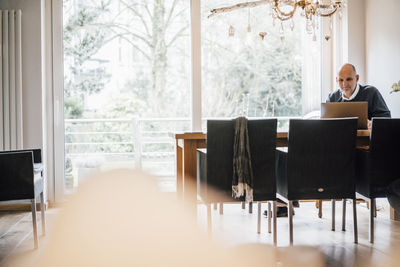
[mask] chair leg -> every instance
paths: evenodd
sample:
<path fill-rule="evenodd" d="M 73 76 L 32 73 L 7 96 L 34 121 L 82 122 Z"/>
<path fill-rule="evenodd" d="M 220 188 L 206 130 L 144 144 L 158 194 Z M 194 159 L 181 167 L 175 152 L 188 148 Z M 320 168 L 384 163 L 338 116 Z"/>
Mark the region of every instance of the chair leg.
<path fill-rule="evenodd" d="M 249 202 L 248 205 L 249 210 L 249 214 L 252 214 L 253 208 L 253 202 Z"/>
<path fill-rule="evenodd" d="M 245 202 L 243 200 L 242 205 L 242 209 L 245 209 Z"/>
<path fill-rule="evenodd" d="M 335 231 L 335 208 L 336 200 L 334 199 L 331 200 L 332 206 L 332 231 Z"/>
<path fill-rule="evenodd" d="M 33 199 L 31 201 L 32 216 L 33 228 L 34 244 L 34 248 L 37 249 L 38 247 L 38 240 L 37 229 L 36 212 L 36 201 L 37 200 Z"/>
<path fill-rule="evenodd" d="M 44 198 L 44 194 L 42 191 L 40 194 L 40 199 L 41 213 L 42 229 L 42 233 L 44 237 L 46 234 L 46 228 L 45 211 Z"/>
<path fill-rule="evenodd" d="M 214 204 L 213 202 L 213 206 L 214 210 L 217 210 L 218 204 L 216 201 Z"/>
<path fill-rule="evenodd" d="M 370 207 L 369 212 L 370 210 L 369 227 L 369 239 L 370 243 L 374 243 L 374 216 L 376 203 L 374 198 L 370 199 L 369 198 L 369 203 Z"/>
<path fill-rule="evenodd" d="M 377 217 L 377 213 L 376 202 L 376 198 L 374 201 L 374 217 Z M 367 207 L 367 209 L 370 209 L 370 205 L 368 200 L 366 203 Z"/>
<path fill-rule="evenodd" d="M 346 225 L 345 227 L 346 221 L 346 199 L 343 199 L 342 202 L 343 202 L 342 205 L 343 203 L 342 212 L 342 231 L 345 231 Z"/>
<path fill-rule="evenodd" d="M 275 247 L 277 244 L 277 208 L 276 201 L 273 201 L 273 205 L 272 203 L 273 209 L 273 240 Z"/>
<path fill-rule="evenodd" d="M 289 226 L 289 236 L 290 246 L 294 245 L 293 244 L 293 201 L 290 200 L 288 204 L 288 210 Z"/>
<path fill-rule="evenodd" d="M 356 198 L 354 198 L 353 201 L 353 216 L 354 232 L 354 243 L 358 243 L 358 237 L 357 220 L 356 203 Z"/>
<path fill-rule="evenodd" d="M 220 215 L 223 215 L 223 204 L 221 201 L 219 204 L 219 211 Z"/>
<path fill-rule="evenodd" d="M 207 231 L 209 236 L 211 236 L 212 228 L 211 210 L 211 204 L 206 204 L 207 208 Z"/>
<path fill-rule="evenodd" d="M 268 233 L 271 233 L 271 221 L 272 217 L 271 208 L 271 204 L 268 200 Z"/>
<path fill-rule="evenodd" d="M 321 218 L 322 218 L 322 200 L 318 200 L 318 209 L 319 209 L 318 213 L 318 217 Z"/>
<path fill-rule="evenodd" d="M 258 211 L 257 226 L 257 233 L 260 234 L 261 224 L 261 202 L 258 202 Z"/>

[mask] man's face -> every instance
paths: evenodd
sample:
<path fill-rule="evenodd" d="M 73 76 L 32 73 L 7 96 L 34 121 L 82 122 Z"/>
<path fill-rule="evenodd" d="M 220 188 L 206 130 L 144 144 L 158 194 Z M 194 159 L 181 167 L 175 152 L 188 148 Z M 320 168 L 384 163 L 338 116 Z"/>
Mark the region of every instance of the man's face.
<path fill-rule="evenodd" d="M 355 73 L 351 65 L 346 65 L 342 67 L 342 68 L 339 72 L 339 74 L 336 80 L 337 80 L 338 84 L 344 95 L 348 98 L 351 96 L 355 89 L 359 78 L 359 75 Z"/>

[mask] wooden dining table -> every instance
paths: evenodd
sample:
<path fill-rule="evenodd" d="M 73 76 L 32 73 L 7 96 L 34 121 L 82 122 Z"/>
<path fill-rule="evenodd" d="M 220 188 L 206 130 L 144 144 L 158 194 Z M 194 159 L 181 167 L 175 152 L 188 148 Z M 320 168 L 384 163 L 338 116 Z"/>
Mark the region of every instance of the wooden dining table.
<path fill-rule="evenodd" d="M 176 190 L 178 198 L 183 199 L 188 206 L 196 211 L 197 201 L 197 149 L 202 148 L 206 148 L 206 133 L 202 132 L 186 132 L 184 133 L 174 133 L 173 135 L 176 141 Z M 357 135 L 356 144 L 357 148 L 368 149 L 370 132 L 369 130 L 358 130 Z M 281 131 L 283 132 L 277 132 L 277 136 L 276 143 L 277 147 L 286 147 L 288 143 L 288 132 Z M 396 212 L 393 208 L 391 208 L 390 215 L 391 219 L 398 220 L 400 221 L 400 214 Z"/>

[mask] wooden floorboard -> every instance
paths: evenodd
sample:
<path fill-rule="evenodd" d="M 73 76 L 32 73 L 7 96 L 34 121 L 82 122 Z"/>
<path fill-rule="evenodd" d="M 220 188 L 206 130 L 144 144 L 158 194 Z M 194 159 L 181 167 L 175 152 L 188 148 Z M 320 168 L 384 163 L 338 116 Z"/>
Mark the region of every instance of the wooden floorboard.
<path fill-rule="evenodd" d="M 2 262 L 17 249 L 20 245 L 32 231 L 32 227 L 31 212 L 0 212 L 0 265 L 2 265 Z"/>
<path fill-rule="evenodd" d="M 7 233 L 10 229 L 11 226 L 19 222 L 26 214 L 25 212 L 18 212 L 2 211 L 4 212 L 0 212 L 0 237 L 1 237 Z"/>
<path fill-rule="evenodd" d="M 400 243 L 400 223 L 389 219 L 389 208 L 385 202 L 377 205 L 381 207 L 376 218 L 375 237 L 375 244 L 370 244 L 368 240 L 368 210 L 362 203 L 357 206 L 358 218 L 359 244 L 353 244 L 353 237 L 352 207 L 349 201 L 347 205 L 347 228 L 345 232 L 341 231 L 341 203 L 337 201 L 336 210 L 336 231 L 331 231 L 331 215 L 329 202 L 324 202 L 322 219 L 318 218 L 318 210 L 312 202 L 301 203 L 301 207 L 295 209 L 294 224 L 294 246 L 304 245 L 316 247 L 324 254 L 326 265 L 330 267 L 353 266 L 382 266 L 383 262 L 392 257 L 392 249 Z M 30 212 L 0 212 L 0 266 L 28 266 L 35 258 L 39 257 L 41 251 L 49 242 L 49 234 L 45 238 L 41 234 L 40 213 L 38 213 L 39 249 L 33 250 L 32 224 Z M 253 207 L 253 214 L 249 214 L 247 210 L 242 210 L 240 204 L 224 204 L 224 214 L 220 215 L 218 210 L 212 209 L 212 238 L 218 240 L 227 246 L 233 246 L 250 243 L 273 244 L 272 234 L 267 233 L 267 217 L 262 216 L 261 234 L 257 234 L 257 203 Z M 288 218 L 278 218 L 278 249 L 289 246 L 288 227 Z M 206 205 L 198 204 L 198 222 L 202 230 L 206 233 Z M 61 209 L 50 209 L 46 212 L 48 227 L 51 230 Z M 268 206 L 263 202 L 262 211 Z M 13 260 L 18 257 L 19 265 Z M 13 261 L 12 265 L 7 264 Z"/>
<path fill-rule="evenodd" d="M 39 244 L 39 249 L 34 249 L 33 235 L 32 216 L 31 212 L 12 211 L 4 212 L 0 212 L 0 228 L 3 234 L 0 240 L 0 266 L 9 266 L 15 267 L 30 266 L 33 261 L 39 256 L 42 250 L 48 242 L 48 237 L 42 235 L 40 211 L 37 214 L 37 220 Z M 47 230 L 52 228 L 54 221 L 59 213 L 58 209 L 48 209 L 46 213 Z"/>

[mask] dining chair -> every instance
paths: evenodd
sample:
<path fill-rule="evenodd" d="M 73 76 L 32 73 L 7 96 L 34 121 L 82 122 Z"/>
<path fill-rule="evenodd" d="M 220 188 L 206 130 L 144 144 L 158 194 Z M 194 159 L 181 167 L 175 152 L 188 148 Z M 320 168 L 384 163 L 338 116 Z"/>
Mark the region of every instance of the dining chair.
<path fill-rule="evenodd" d="M 289 232 L 289 236 L 290 244 L 293 245 L 293 200 L 309 200 L 332 199 L 332 230 L 335 230 L 335 199 L 343 199 L 342 229 L 345 230 L 345 211 L 346 199 L 353 199 L 354 243 L 358 243 L 355 191 L 355 172 L 354 168 L 356 136 L 357 132 L 357 118 L 344 118 L 342 119 L 324 119 L 314 120 L 291 119 L 289 123 L 288 145 L 287 149 L 277 148 L 276 174 L 277 176 L 277 198 L 288 204 Z"/>
<path fill-rule="evenodd" d="M 369 242 L 374 243 L 374 221 L 375 199 L 387 196 L 389 185 L 396 180 L 400 179 L 398 154 L 400 150 L 400 119 L 384 118 L 372 118 L 372 124 L 370 136 L 370 142 L 369 149 L 357 149 L 356 160 L 356 187 L 357 197 L 361 198 L 368 201 L 370 210 L 369 227 Z"/>
<path fill-rule="evenodd" d="M 234 126 L 234 120 L 207 120 L 207 150 L 198 149 L 198 194 L 207 205 L 207 212 L 209 231 L 211 230 L 211 203 L 221 203 L 242 201 L 245 199 L 233 199 L 232 194 L 233 162 Z M 275 245 L 276 243 L 276 216 L 272 216 L 271 213 L 276 214 L 276 189 L 275 166 L 275 156 L 277 119 L 262 119 L 260 120 L 248 120 L 248 130 L 251 158 L 251 164 L 253 172 L 253 201 L 258 203 L 258 215 L 257 232 L 260 233 L 261 215 L 261 202 L 268 202 L 268 206 L 271 211 L 271 203 L 274 211 L 270 212 L 268 218 L 268 232 L 271 232 L 271 218 L 273 217 L 273 235 Z"/>
<path fill-rule="evenodd" d="M 38 247 L 37 227 L 36 216 L 36 197 L 40 195 L 42 234 L 45 235 L 45 211 L 43 190 L 44 188 L 44 179 L 42 175 L 41 156 L 41 149 L 33 149 L 31 150 L 24 150 L 2 151 L 0 153 L 0 201 L 25 200 L 29 200 L 31 203 L 33 227 L 34 243 L 34 248 Z"/>

